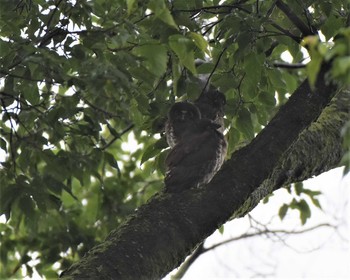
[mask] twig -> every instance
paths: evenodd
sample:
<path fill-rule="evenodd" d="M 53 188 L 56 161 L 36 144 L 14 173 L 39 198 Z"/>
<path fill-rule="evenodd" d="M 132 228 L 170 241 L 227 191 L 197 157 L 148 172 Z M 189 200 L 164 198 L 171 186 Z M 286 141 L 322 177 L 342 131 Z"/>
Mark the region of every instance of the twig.
<path fill-rule="evenodd" d="M 116 140 L 121 138 L 122 136 L 123 135 L 129 131 L 134 127 L 134 124 L 132 123 L 128 125 L 122 132 L 118 133 L 118 135 L 114 136 L 114 138 L 108 143 L 103 147 L 102 146 L 101 150 L 105 150 L 106 149 L 113 144 Z"/>
<path fill-rule="evenodd" d="M 218 58 L 214 66 L 214 67 L 209 76 L 204 87 L 203 87 L 201 95 L 204 92 L 207 87 L 212 76 L 216 70 L 221 59 L 221 58 L 226 50 L 227 49 L 227 45 L 226 47 L 224 47 L 219 56 L 218 57 Z"/>
<path fill-rule="evenodd" d="M 246 233 L 239 236 L 228 239 L 206 248 L 204 246 L 202 242 L 197 249 L 193 253 L 181 266 L 178 271 L 175 275 L 170 278 L 174 279 L 181 279 L 185 274 L 188 270 L 190 266 L 199 256 L 205 253 L 223 245 L 236 241 L 253 237 L 272 234 L 277 236 L 279 234 L 301 234 L 312 231 L 319 228 L 324 227 L 336 227 L 328 223 L 324 223 L 309 228 L 297 231 L 277 230 L 270 230 L 265 226 L 265 230 L 259 230 L 253 233 Z"/>
<path fill-rule="evenodd" d="M 280 31 L 285 35 L 289 37 L 299 44 L 300 44 L 300 43 L 302 39 L 297 36 L 296 36 L 287 30 L 283 28 L 277 24 L 272 22 L 271 25 L 275 28 Z"/>
<path fill-rule="evenodd" d="M 192 254 L 181 266 L 177 272 L 174 276 L 171 276 L 171 280 L 181 279 L 185 274 L 193 263 L 200 255 L 204 253 L 204 242 L 202 242 Z"/>
<path fill-rule="evenodd" d="M 302 63 L 290 64 L 291 63 L 279 62 L 275 62 L 274 61 L 273 66 L 278 68 L 293 69 L 301 69 L 306 67 L 306 65 Z"/>
<path fill-rule="evenodd" d="M 201 28 L 201 29 L 206 27 L 210 25 L 210 26 L 207 30 L 202 33 L 203 36 L 207 34 L 212 28 L 224 20 L 223 18 L 215 22 L 211 23 L 208 24 L 202 27 Z"/>
<path fill-rule="evenodd" d="M 250 14 L 252 13 L 244 8 L 243 8 L 239 5 L 217 5 L 215 6 L 211 6 L 194 9 L 182 9 L 174 10 L 174 12 L 179 12 L 196 13 L 205 12 L 210 13 L 214 13 L 210 10 L 217 10 L 224 9 L 228 9 L 227 13 L 230 13 L 233 9 L 237 9 L 246 13 Z M 219 12 L 214 12 L 217 13 Z"/>

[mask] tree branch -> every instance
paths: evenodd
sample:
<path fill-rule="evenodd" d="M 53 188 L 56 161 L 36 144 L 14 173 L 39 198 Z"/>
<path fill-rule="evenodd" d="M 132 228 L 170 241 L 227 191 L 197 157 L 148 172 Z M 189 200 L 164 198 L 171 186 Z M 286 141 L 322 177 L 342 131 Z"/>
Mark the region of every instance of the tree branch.
<path fill-rule="evenodd" d="M 301 32 L 303 36 L 304 37 L 312 35 L 316 35 L 317 33 L 306 25 L 289 7 L 289 6 L 285 4 L 282 0 L 277 0 L 276 3 L 276 5 L 289 19 Z"/>
<path fill-rule="evenodd" d="M 306 65 L 302 63 L 293 64 L 284 62 L 275 62 L 274 61 L 273 66 L 278 68 L 293 69 L 301 69 L 306 67 Z"/>
<path fill-rule="evenodd" d="M 179 279 L 181 279 L 185 274 L 188 270 L 189 268 L 199 256 L 206 252 L 206 249 L 204 249 L 204 242 L 202 242 L 198 247 L 192 254 L 181 266 L 175 275 L 171 277 L 172 280 Z"/>
<path fill-rule="evenodd" d="M 296 36 L 287 30 L 283 28 L 277 24 L 275 23 L 271 23 L 271 27 L 272 26 L 283 33 L 285 35 L 289 37 L 295 41 L 296 43 L 300 44 L 300 43 L 302 39 L 300 37 Z"/>
<path fill-rule="evenodd" d="M 252 193 L 243 206 L 234 214 L 232 218 L 239 216 L 240 217 L 245 215 L 249 212 L 267 195 L 271 193 L 275 190 L 292 183 L 299 182 L 322 173 L 338 166 L 344 152 L 342 144 L 341 130 L 347 121 L 350 121 L 350 89 L 346 89 L 337 94 L 330 105 L 324 110 L 317 120 L 310 125 L 306 130 L 301 133 L 298 139 L 289 149 L 279 164 L 277 164 L 271 175 Z"/>

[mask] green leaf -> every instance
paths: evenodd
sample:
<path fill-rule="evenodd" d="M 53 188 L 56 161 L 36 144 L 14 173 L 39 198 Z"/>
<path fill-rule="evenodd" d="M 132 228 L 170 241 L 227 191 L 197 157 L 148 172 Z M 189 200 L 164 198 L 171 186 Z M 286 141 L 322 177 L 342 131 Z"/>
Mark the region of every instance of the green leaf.
<path fill-rule="evenodd" d="M 143 121 L 143 116 L 140 111 L 138 107 L 138 102 L 133 98 L 130 102 L 130 108 L 129 112 L 130 116 L 135 124 L 135 125 L 140 126 L 142 125 Z"/>
<path fill-rule="evenodd" d="M 155 148 L 155 143 L 153 143 L 151 144 L 145 148 L 144 152 L 141 159 L 141 165 L 145 162 L 151 158 L 155 157 L 159 152 L 159 151 L 160 150 Z"/>
<path fill-rule="evenodd" d="M 281 73 L 280 70 L 276 69 L 272 70 L 268 70 L 267 72 L 269 80 L 270 81 L 272 90 L 284 90 L 285 92 L 286 86 Z"/>
<path fill-rule="evenodd" d="M 226 136 L 227 137 L 228 145 L 229 149 L 228 154 L 230 154 L 230 151 L 233 151 L 238 143 L 239 143 L 241 133 L 235 128 L 233 127 L 232 126 Z"/>
<path fill-rule="evenodd" d="M 341 17 L 337 17 L 333 15 L 330 15 L 330 17 L 328 17 L 324 25 L 322 25 L 321 29 L 326 38 L 326 40 L 329 40 L 330 38 L 335 36 L 339 31 L 339 30 L 343 25 L 343 20 Z"/>
<path fill-rule="evenodd" d="M 31 82 L 23 91 L 23 93 L 26 99 L 33 105 L 35 105 L 39 103 L 40 99 L 40 97 L 37 85 L 32 83 Z"/>
<path fill-rule="evenodd" d="M 252 139 L 254 136 L 254 129 L 250 112 L 245 108 L 241 108 L 239 111 L 238 116 L 236 120 L 236 128 L 248 139 Z"/>
<path fill-rule="evenodd" d="M 158 77 L 162 76 L 165 72 L 167 68 L 167 60 L 168 62 L 167 50 L 165 46 L 161 45 L 151 44 L 153 45 L 145 45 L 135 48 L 134 49 L 134 53 L 138 56 L 144 58 L 145 60 L 143 64 L 146 68 L 149 71 Z"/>
<path fill-rule="evenodd" d="M 154 12 L 156 17 L 170 26 L 176 28 L 174 29 L 178 29 L 178 27 L 175 21 L 170 12 L 166 6 L 164 0 L 150 0 L 148 8 Z"/>
<path fill-rule="evenodd" d="M 135 0 L 126 0 L 127 6 L 127 14 L 130 15 L 136 7 L 137 1 Z"/>
<path fill-rule="evenodd" d="M 195 44 L 202 52 L 209 53 L 208 47 L 208 43 L 201 34 L 200 34 L 193 32 L 189 32 L 188 34 L 192 39 Z"/>
<path fill-rule="evenodd" d="M 300 212 L 300 218 L 303 226 L 306 223 L 307 219 L 311 217 L 311 211 L 309 206 L 306 201 L 302 199 L 302 200 L 299 201 L 298 206 L 297 206 Z"/>
<path fill-rule="evenodd" d="M 300 196 L 301 192 L 302 193 L 304 189 L 303 188 L 303 184 L 302 182 L 298 182 L 294 184 L 295 191 L 298 196 Z"/>
<path fill-rule="evenodd" d="M 310 197 L 313 204 L 317 207 L 322 210 L 322 207 L 318 199 L 314 197 Z"/>
<path fill-rule="evenodd" d="M 260 81 L 261 74 L 262 70 L 262 65 L 264 61 L 265 57 L 262 53 L 258 55 L 254 53 L 251 53 L 244 57 L 244 69 L 246 73 L 249 77 L 252 83 L 256 85 L 253 86 L 256 86 L 257 82 Z"/>
<path fill-rule="evenodd" d="M 335 59 L 331 70 L 332 76 L 336 78 L 336 77 L 347 76 L 349 79 L 350 67 L 350 56 L 345 56 L 347 57 L 339 57 Z"/>
<path fill-rule="evenodd" d="M 12 184 L 14 185 L 8 185 L 6 188 L 3 184 L 1 187 L 0 206 L 0 212 L 1 214 L 5 214 L 7 221 L 10 217 L 13 202 L 18 198 L 18 194 L 20 194 L 23 188 L 17 184 Z"/>
<path fill-rule="evenodd" d="M 274 196 L 274 193 L 272 193 L 268 195 L 261 201 L 265 204 L 268 203 L 271 197 Z"/>
<path fill-rule="evenodd" d="M 160 171 L 162 175 L 165 175 L 166 170 L 165 165 L 165 160 L 169 152 L 169 149 L 163 151 L 158 155 L 156 157 L 156 169 Z"/>
<path fill-rule="evenodd" d="M 194 46 L 192 40 L 184 36 L 180 35 L 173 35 L 169 37 L 169 45 L 171 49 L 175 52 L 179 59 L 182 64 L 194 74 L 196 74 L 196 70 L 194 60 Z"/>
<path fill-rule="evenodd" d="M 280 219 L 283 220 L 286 215 L 287 211 L 288 211 L 289 207 L 287 204 L 283 204 L 280 208 L 279 211 L 278 216 L 279 214 Z"/>
<path fill-rule="evenodd" d="M 107 152 L 104 152 L 104 155 L 106 160 L 109 164 L 112 167 L 118 170 L 120 170 L 118 163 L 113 155 Z"/>
<path fill-rule="evenodd" d="M 323 60 L 323 57 L 318 52 L 314 52 L 314 53 L 312 56 L 311 61 L 307 64 L 306 69 L 307 74 L 309 83 L 312 88 L 313 88 L 316 82 L 317 77 L 320 70 L 321 65 Z"/>
<path fill-rule="evenodd" d="M 6 141 L 2 138 L 0 138 L 0 148 L 6 152 L 7 152 L 7 145 Z"/>
<path fill-rule="evenodd" d="M 106 122 L 107 127 L 109 131 L 113 136 L 113 137 L 118 138 L 120 137 L 120 134 L 111 126 L 109 122 Z"/>
<path fill-rule="evenodd" d="M 274 107 L 276 104 L 276 100 L 273 92 L 272 92 L 263 91 L 259 93 L 258 98 L 259 102 L 260 102 L 266 106 L 270 107 Z"/>
<path fill-rule="evenodd" d="M 31 219 L 34 217 L 35 213 L 35 204 L 32 198 L 31 198 L 27 195 L 23 195 L 25 196 L 20 197 L 18 204 L 21 211 L 25 214 L 27 218 Z"/>

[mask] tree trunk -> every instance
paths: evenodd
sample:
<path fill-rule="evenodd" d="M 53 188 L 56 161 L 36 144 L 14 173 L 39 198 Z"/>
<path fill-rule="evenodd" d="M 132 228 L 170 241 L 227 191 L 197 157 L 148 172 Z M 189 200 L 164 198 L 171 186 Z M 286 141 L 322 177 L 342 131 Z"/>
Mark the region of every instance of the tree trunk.
<path fill-rule="evenodd" d="M 323 66 L 313 91 L 307 81 L 303 82 L 262 132 L 248 145 L 234 153 L 208 185 L 197 189 L 190 189 L 180 193 L 159 193 L 139 209 L 121 226 L 110 234 L 104 242 L 90 250 L 86 256 L 62 274 L 61 279 L 159 279 L 178 266 L 200 243 L 233 215 L 242 215 L 250 211 L 263 197 L 287 183 L 302 180 L 327 170 L 337 165 L 341 157 L 341 147 L 340 128 L 349 117 L 348 109 L 335 101 L 331 107 L 325 108 L 337 91 L 335 86 L 326 82 L 325 77 L 326 70 Z M 349 91 L 340 95 L 349 104 Z M 324 109 L 324 113 L 314 124 L 310 126 L 320 115 Z"/>

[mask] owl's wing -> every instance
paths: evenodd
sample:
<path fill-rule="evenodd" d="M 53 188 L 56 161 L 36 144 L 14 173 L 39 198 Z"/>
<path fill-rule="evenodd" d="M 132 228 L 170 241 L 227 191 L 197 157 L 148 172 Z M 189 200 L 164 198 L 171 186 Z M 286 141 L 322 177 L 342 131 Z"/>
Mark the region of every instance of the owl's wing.
<path fill-rule="evenodd" d="M 210 132 L 206 131 L 203 131 L 203 133 L 193 135 L 186 138 L 185 140 L 181 141 L 176 145 L 174 147 L 170 152 L 167 157 L 165 162 L 168 169 L 179 164 L 180 162 L 189 158 L 190 156 L 194 161 L 197 154 L 197 152 L 203 149 L 202 146 L 206 144 Z"/>
<path fill-rule="evenodd" d="M 173 148 L 176 144 L 177 140 L 177 138 L 175 134 L 174 129 L 169 120 L 167 120 L 165 124 L 165 130 L 166 140 L 169 146 L 169 147 Z"/>
<path fill-rule="evenodd" d="M 209 129 L 187 138 L 186 142 L 182 141 L 175 146 L 166 159 L 167 170 L 165 180 L 166 188 L 174 192 L 181 191 L 188 188 L 195 187 L 201 184 L 209 182 L 221 165 L 226 152 L 226 142 L 215 129 Z"/>

